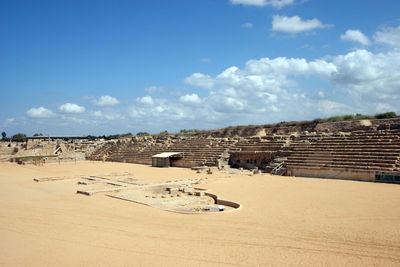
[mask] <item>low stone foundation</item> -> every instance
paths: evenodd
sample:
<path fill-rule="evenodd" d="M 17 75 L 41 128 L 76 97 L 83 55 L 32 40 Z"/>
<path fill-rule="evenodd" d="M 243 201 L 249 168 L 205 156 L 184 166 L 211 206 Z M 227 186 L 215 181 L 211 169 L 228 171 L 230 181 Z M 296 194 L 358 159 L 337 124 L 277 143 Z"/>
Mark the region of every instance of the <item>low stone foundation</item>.
<path fill-rule="evenodd" d="M 313 168 L 293 167 L 289 167 L 287 172 L 287 176 L 296 176 L 305 177 L 324 178 L 337 179 L 363 181 L 375 182 L 375 171 L 365 171 L 345 169 L 335 169 Z"/>

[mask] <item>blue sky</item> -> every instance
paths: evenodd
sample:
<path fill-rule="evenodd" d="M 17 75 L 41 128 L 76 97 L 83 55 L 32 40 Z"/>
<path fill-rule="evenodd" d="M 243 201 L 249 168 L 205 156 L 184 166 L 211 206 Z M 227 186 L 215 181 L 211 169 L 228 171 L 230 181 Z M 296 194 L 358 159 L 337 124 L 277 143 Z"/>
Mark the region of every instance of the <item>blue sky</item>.
<path fill-rule="evenodd" d="M 26 133 L 96 135 L 144 131 L 155 133 L 165 130 L 175 132 L 181 129 L 209 129 L 235 125 L 259 124 L 318 118 L 350 113 L 372 114 L 389 111 L 400 112 L 400 1 L 236 0 L 223 0 L 73 1 L 0 1 L 0 129 L 9 135 L 19 132 Z"/>

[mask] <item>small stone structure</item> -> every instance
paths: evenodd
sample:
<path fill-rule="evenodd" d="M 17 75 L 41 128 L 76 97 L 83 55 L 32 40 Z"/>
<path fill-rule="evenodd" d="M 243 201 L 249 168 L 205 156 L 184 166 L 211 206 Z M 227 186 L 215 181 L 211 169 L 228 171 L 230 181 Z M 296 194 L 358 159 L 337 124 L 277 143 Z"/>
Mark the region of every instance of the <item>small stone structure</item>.
<path fill-rule="evenodd" d="M 174 162 L 175 162 L 183 158 L 184 154 L 185 153 L 179 152 L 165 152 L 163 153 L 157 154 L 152 156 L 152 166 L 155 167 L 169 167 L 174 166 Z"/>
<path fill-rule="evenodd" d="M 230 163 L 231 167 L 237 168 L 254 169 L 254 168 L 265 169 L 265 167 L 277 153 L 278 152 L 268 151 L 240 151 L 236 152 L 232 152 L 231 155 L 229 163 Z"/>

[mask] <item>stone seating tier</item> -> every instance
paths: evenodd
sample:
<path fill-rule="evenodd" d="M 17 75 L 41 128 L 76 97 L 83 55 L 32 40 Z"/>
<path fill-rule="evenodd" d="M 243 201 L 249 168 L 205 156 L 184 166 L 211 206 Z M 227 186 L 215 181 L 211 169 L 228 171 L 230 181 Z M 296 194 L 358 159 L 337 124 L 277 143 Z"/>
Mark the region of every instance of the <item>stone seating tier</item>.
<path fill-rule="evenodd" d="M 338 165 L 347 165 L 368 166 L 375 166 L 393 168 L 395 167 L 394 161 L 375 162 L 371 162 L 371 161 L 367 162 L 362 160 L 352 159 L 348 160 L 334 159 L 328 160 L 330 159 L 307 159 L 307 161 L 306 161 L 299 159 L 288 158 L 285 162 L 287 164 L 297 163 L 302 164 L 300 163 L 315 164 Z"/>
<path fill-rule="evenodd" d="M 362 170 L 378 171 L 393 172 L 394 169 L 389 167 L 373 166 L 369 166 L 351 165 L 335 164 L 331 164 L 303 163 L 285 163 L 285 166 L 290 168 L 291 167 L 302 167 L 300 168 L 309 167 L 317 167 L 329 169 L 346 169 L 351 171 Z"/>
<path fill-rule="evenodd" d="M 380 172 L 390 173 L 394 171 L 393 170 L 392 168 L 372 167 L 362 168 L 363 167 L 356 168 L 349 166 L 339 166 L 341 165 L 333 166 L 315 165 L 303 164 L 289 164 L 285 166 L 289 168 L 293 167 L 297 167 L 303 169 L 325 170 L 345 171 L 352 172 L 361 172 L 365 171 L 366 172 L 370 172 L 372 171 L 377 173 Z"/>
<path fill-rule="evenodd" d="M 396 158 L 382 158 L 362 157 L 331 157 L 311 156 L 306 157 L 298 156 L 294 156 L 292 155 L 288 157 L 287 162 L 292 161 L 303 161 L 301 162 L 308 161 L 313 161 L 317 160 L 324 161 L 356 161 L 370 163 L 368 162 L 375 163 L 389 163 L 394 164 L 394 162 L 398 159 Z"/>
<path fill-rule="evenodd" d="M 377 154 L 373 155 L 363 154 L 358 155 L 348 154 L 328 154 L 324 155 L 316 154 L 311 153 L 313 154 L 291 154 L 287 157 L 289 158 L 298 159 L 304 159 L 302 160 L 309 159 L 313 159 L 318 158 L 325 159 L 323 158 L 330 159 L 334 158 L 345 159 L 360 159 L 368 161 L 388 160 L 392 161 L 396 161 L 399 157 L 396 155 L 389 156 L 385 155 Z"/>
<path fill-rule="evenodd" d="M 90 158 L 101 160 L 105 154 L 109 160 L 132 162 L 150 164 L 152 155 L 164 152 L 185 152 L 184 161 L 196 164 L 215 164 L 218 157 L 226 152 L 253 151 L 280 151 L 289 157 L 286 163 L 290 166 L 296 166 L 303 163 L 306 167 L 313 164 L 331 165 L 335 168 L 342 166 L 353 169 L 357 166 L 362 169 L 366 167 L 375 168 L 389 168 L 396 166 L 395 162 L 399 160 L 400 152 L 400 130 L 382 130 L 378 131 L 359 131 L 351 133 L 322 133 L 312 134 L 269 136 L 245 138 L 190 138 L 174 138 L 154 139 L 150 138 L 138 139 L 127 142 L 107 143 L 98 149 Z"/>

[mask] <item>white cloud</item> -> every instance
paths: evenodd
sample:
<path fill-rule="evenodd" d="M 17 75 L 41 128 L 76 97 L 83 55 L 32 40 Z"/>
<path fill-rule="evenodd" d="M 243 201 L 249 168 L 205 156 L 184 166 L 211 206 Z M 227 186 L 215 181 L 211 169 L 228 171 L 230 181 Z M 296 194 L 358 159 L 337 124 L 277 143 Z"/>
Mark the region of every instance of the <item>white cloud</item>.
<path fill-rule="evenodd" d="M 193 73 L 193 74 L 186 78 L 184 81 L 186 83 L 193 86 L 205 88 L 210 89 L 212 88 L 214 84 L 213 80 L 210 75 L 206 75 L 199 73 Z"/>
<path fill-rule="evenodd" d="M 374 35 L 374 38 L 376 42 L 385 44 L 391 46 L 396 47 L 400 47 L 400 26 L 396 27 L 387 27 L 383 28 Z"/>
<path fill-rule="evenodd" d="M 161 113 L 165 111 L 165 107 L 164 109 L 163 107 L 159 105 L 160 106 L 156 106 L 153 110 L 153 112 Z"/>
<path fill-rule="evenodd" d="M 66 103 L 58 107 L 61 112 L 68 113 L 81 113 L 85 112 L 85 107 L 77 105 L 77 104 Z"/>
<path fill-rule="evenodd" d="M 240 26 L 243 28 L 252 28 L 253 26 L 253 24 L 249 22 L 245 22 L 247 23 L 244 23 Z"/>
<path fill-rule="evenodd" d="M 312 61 L 307 62 L 307 60 L 303 58 L 294 58 L 278 57 L 274 59 L 262 58 L 258 60 L 249 60 L 246 64 L 246 69 L 251 73 L 257 75 L 264 74 L 268 74 L 277 76 L 288 75 L 315 75 L 328 76 L 337 71 L 336 66 L 332 63 L 319 59 Z"/>
<path fill-rule="evenodd" d="M 303 20 L 298 16 L 289 17 L 285 16 L 276 15 L 273 17 L 272 26 L 272 30 L 294 34 L 301 32 L 310 31 L 316 29 L 320 29 L 330 27 L 331 25 L 324 24 L 316 18 L 308 20 Z"/>
<path fill-rule="evenodd" d="M 118 99 L 107 95 L 103 96 L 102 95 L 99 99 L 95 99 L 94 102 L 95 105 L 100 106 L 111 106 L 116 105 L 120 103 Z"/>
<path fill-rule="evenodd" d="M 98 110 L 99 111 L 95 111 L 94 110 L 93 115 L 97 117 L 102 117 L 103 115 L 102 111 Z"/>
<path fill-rule="evenodd" d="M 184 103 L 190 103 L 197 104 L 201 103 L 201 100 L 198 95 L 193 93 L 194 94 L 187 94 L 180 97 L 180 101 Z"/>
<path fill-rule="evenodd" d="M 156 86 L 150 86 L 144 89 L 147 92 L 151 94 L 157 92 L 164 92 L 165 90 L 165 88 L 164 87 Z"/>
<path fill-rule="evenodd" d="M 287 58 L 283 57 L 254 59 L 247 61 L 244 68 L 233 66 L 226 69 L 214 77 L 206 74 L 196 73 L 196 77 L 201 78 L 206 77 L 207 81 L 213 86 L 208 97 L 204 98 L 202 107 L 207 113 L 207 117 L 219 122 L 228 123 L 232 118 L 231 114 L 236 114 L 234 124 L 253 122 L 257 119 L 263 121 L 289 120 L 331 116 L 339 114 L 360 112 L 372 114 L 395 107 L 400 98 L 400 51 L 395 49 L 384 53 L 373 53 L 364 49 L 360 49 L 345 54 L 309 61 L 304 58 Z M 268 112 L 278 112 L 273 116 Z M 322 84 L 325 91 L 320 91 Z M 319 86 L 312 86 L 313 82 Z"/>
<path fill-rule="evenodd" d="M 212 60 L 209 58 L 203 58 L 202 57 L 201 62 L 207 63 L 210 63 Z"/>
<path fill-rule="evenodd" d="M 146 116 L 146 112 L 145 112 L 137 107 L 134 106 L 130 108 L 130 110 L 129 115 L 133 118 L 140 118 Z"/>
<path fill-rule="evenodd" d="M 198 77 L 206 77 L 209 82 L 213 84 L 213 89 L 202 105 L 208 113 L 208 117 L 218 120 L 227 120 L 231 119 L 227 114 L 234 113 L 243 118 L 248 115 L 250 119 L 261 118 L 263 113 L 293 110 L 296 107 L 300 108 L 307 100 L 305 96 L 294 96 L 293 88 L 297 87 L 295 79 L 300 76 L 307 77 L 315 76 L 324 79 L 329 79 L 333 73 L 337 73 L 337 68 L 333 63 L 320 59 L 309 61 L 303 58 L 291 58 L 279 57 L 274 59 L 267 58 L 263 58 L 256 60 L 250 60 L 245 64 L 245 68 L 241 69 L 235 66 L 230 67 L 214 77 L 203 74 L 197 74 Z M 289 108 L 287 103 L 292 103 Z M 276 117 L 270 119 L 276 119 Z"/>
<path fill-rule="evenodd" d="M 149 122 L 166 125 L 169 122 L 184 119 L 194 119 L 195 115 L 194 114 L 198 115 L 202 113 L 193 110 L 198 105 L 194 105 L 187 106 L 182 104 L 181 101 L 177 101 L 176 99 L 169 100 L 163 99 L 153 99 L 153 105 L 144 105 L 134 106 L 130 107 L 129 115 L 133 118 L 145 123 Z"/>
<path fill-rule="evenodd" d="M 154 101 L 152 97 L 150 96 L 146 96 L 137 98 L 136 100 L 141 103 L 147 105 L 153 105 L 154 103 Z"/>
<path fill-rule="evenodd" d="M 231 0 L 229 1 L 233 4 L 239 5 L 239 4 L 243 5 L 256 6 L 260 7 L 267 6 L 271 6 L 279 9 L 287 5 L 290 5 L 294 3 L 294 0 Z"/>
<path fill-rule="evenodd" d="M 325 93 L 322 91 L 318 91 L 317 94 L 318 98 L 325 98 Z"/>
<path fill-rule="evenodd" d="M 328 100 L 322 100 L 317 103 L 317 107 L 321 114 L 325 116 L 330 116 L 351 113 L 352 110 L 353 109 L 345 104 L 339 102 Z"/>
<path fill-rule="evenodd" d="M 226 97 L 222 103 L 228 110 L 235 110 L 239 111 L 244 109 L 246 104 L 246 102 L 247 101 L 243 100 L 236 99 L 232 97 Z"/>
<path fill-rule="evenodd" d="M 370 45 L 370 41 L 368 37 L 364 35 L 361 31 L 357 30 L 352 30 L 350 29 L 340 36 L 341 40 L 349 41 L 358 42 L 363 45 L 366 46 Z"/>
<path fill-rule="evenodd" d="M 388 112 L 395 111 L 395 107 L 387 103 L 375 103 L 375 107 L 377 112 Z"/>
<path fill-rule="evenodd" d="M 40 107 L 36 108 L 32 108 L 27 111 L 27 115 L 30 117 L 35 118 L 48 118 L 53 116 L 55 114 L 50 110 L 48 109 L 43 107 Z"/>
<path fill-rule="evenodd" d="M 340 84 L 357 85 L 362 84 L 373 81 L 385 75 L 385 67 L 390 63 L 385 61 L 390 59 L 383 54 L 374 54 L 366 50 L 362 49 L 363 50 L 357 50 L 344 55 L 341 55 L 334 57 L 333 62 L 338 70 L 334 75 L 333 79 Z"/>
<path fill-rule="evenodd" d="M 112 113 L 108 113 L 104 114 L 104 118 L 105 118 L 109 120 L 116 120 L 121 118 L 122 116 L 118 113 L 114 112 Z"/>
<path fill-rule="evenodd" d="M 331 79 L 333 83 L 336 83 L 345 88 L 349 91 L 349 97 L 353 98 L 365 107 L 369 106 L 374 112 L 380 112 L 379 107 L 374 103 L 377 101 L 384 101 L 389 105 L 395 106 L 400 100 L 400 51 L 395 50 L 384 53 L 379 53 L 375 54 L 366 50 L 357 50 L 344 55 L 337 56 L 333 59 L 333 63 L 337 66 L 338 72 L 333 75 Z"/>

